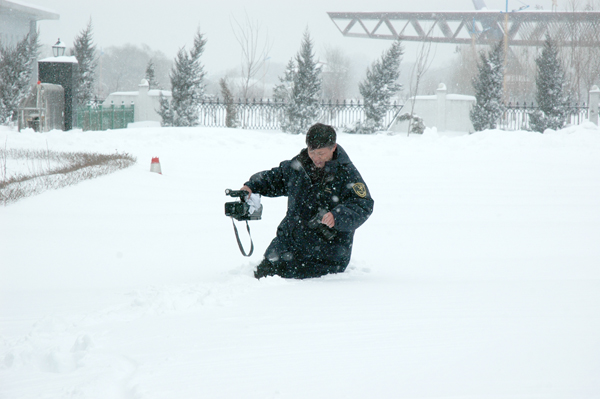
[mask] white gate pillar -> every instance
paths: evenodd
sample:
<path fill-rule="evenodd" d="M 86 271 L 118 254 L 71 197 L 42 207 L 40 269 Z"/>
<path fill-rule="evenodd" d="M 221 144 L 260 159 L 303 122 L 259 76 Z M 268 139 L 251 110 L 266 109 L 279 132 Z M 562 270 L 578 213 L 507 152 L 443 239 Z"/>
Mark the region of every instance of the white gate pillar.
<path fill-rule="evenodd" d="M 446 95 L 447 89 L 445 84 L 440 83 L 436 91 L 437 97 L 437 113 L 436 117 L 437 127 L 438 131 L 446 131 Z"/>
<path fill-rule="evenodd" d="M 595 84 L 589 92 L 589 120 L 597 125 L 599 124 L 599 117 L 598 113 L 599 111 L 600 93 L 600 89 Z"/>

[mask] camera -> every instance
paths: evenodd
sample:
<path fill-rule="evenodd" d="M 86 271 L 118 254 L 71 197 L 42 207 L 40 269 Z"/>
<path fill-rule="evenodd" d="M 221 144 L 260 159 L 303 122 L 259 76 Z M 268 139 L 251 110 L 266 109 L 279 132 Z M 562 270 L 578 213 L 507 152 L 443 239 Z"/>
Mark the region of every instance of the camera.
<path fill-rule="evenodd" d="M 239 221 L 248 220 L 260 220 L 262 213 L 262 205 L 257 209 L 250 213 L 250 205 L 246 201 L 249 195 L 249 192 L 244 190 L 236 190 L 226 189 L 225 193 L 227 196 L 240 198 L 240 201 L 228 202 L 225 203 L 225 215 L 233 218 Z"/>
<path fill-rule="evenodd" d="M 327 211 L 322 210 L 314 216 L 308 223 L 309 228 L 316 229 L 325 239 L 329 241 L 333 239 L 337 235 L 337 231 L 320 222 L 322 219 L 327 212 Z"/>

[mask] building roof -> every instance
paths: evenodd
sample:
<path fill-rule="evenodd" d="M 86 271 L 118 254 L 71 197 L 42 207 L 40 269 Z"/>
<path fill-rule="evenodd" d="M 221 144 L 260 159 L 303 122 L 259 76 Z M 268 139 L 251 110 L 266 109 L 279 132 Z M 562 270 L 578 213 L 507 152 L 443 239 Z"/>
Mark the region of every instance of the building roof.
<path fill-rule="evenodd" d="M 78 63 L 78 62 L 75 56 L 60 56 L 58 57 L 50 57 L 39 60 L 38 62 L 42 62 L 61 63 Z"/>
<path fill-rule="evenodd" d="M 36 21 L 43 20 L 57 20 L 60 18 L 59 14 L 52 10 L 46 8 L 33 5 L 21 1 L 13 0 L 0 0 L 0 14 L 20 14 L 28 17 L 28 19 Z"/>

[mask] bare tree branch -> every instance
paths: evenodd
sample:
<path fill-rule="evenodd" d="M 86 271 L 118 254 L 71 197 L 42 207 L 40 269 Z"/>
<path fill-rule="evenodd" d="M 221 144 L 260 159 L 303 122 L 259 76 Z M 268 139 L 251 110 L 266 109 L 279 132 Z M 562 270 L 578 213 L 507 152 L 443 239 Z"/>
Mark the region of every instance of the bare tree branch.
<path fill-rule="evenodd" d="M 411 72 L 411 78 L 409 88 L 409 98 L 413 98 L 412 105 L 411 103 L 410 117 L 407 130 L 407 135 L 410 135 L 413 119 L 414 109 L 416 102 L 414 98 L 418 93 L 419 85 L 423 77 L 428 70 L 430 68 L 435 57 L 435 51 L 434 56 L 430 57 L 432 42 L 422 42 L 419 47 L 416 61 Z"/>
<path fill-rule="evenodd" d="M 257 95 L 253 91 L 259 80 L 264 78 L 268 71 L 268 60 L 270 51 L 272 47 L 272 43 L 269 39 L 268 32 L 262 33 L 262 26 L 260 22 L 251 20 L 247 12 L 245 12 L 245 17 L 242 22 L 238 21 L 234 16 L 231 16 L 230 21 L 234 35 L 241 48 L 241 72 L 242 80 L 240 89 L 241 95 L 245 100 L 252 95 Z"/>

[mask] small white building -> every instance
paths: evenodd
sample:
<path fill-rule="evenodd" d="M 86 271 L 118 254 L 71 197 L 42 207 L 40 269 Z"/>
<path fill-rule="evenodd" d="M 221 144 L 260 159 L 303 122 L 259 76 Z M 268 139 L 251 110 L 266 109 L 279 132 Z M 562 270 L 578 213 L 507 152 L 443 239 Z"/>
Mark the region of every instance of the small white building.
<path fill-rule="evenodd" d="M 446 94 L 446 87 L 442 82 L 438 87 L 436 95 L 428 96 L 417 96 L 407 100 L 403 108 L 402 113 L 410 113 L 414 102 L 414 108 L 413 113 L 423 119 L 425 126 L 430 127 L 436 127 L 438 131 L 452 131 L 473 132 L 474 128 L 470 119 L 470 111 L 477 100 L 474 96 L 454 94 Z M 407 132 L 408 122 L 396 122 L 391 129 L 392 131 L 403 132 Z"/>
<path fill-rule="evenodd" d="M 142 79 L 137 92 L 115 92 L 110 94 L 103 103 L 101 107 L 108 108 L 114 105 L 115 107 L 123 105 L 128 106 L 134 103 L 134 122 L 144 122 L 148 121 L 161 122 L 161 118 L 157 111 L 160 109 L 160 97 L 161 95 L 170 100 L 172 96 L 171 91 L 154 89 L 150 90 L 148 80 Z"/>

